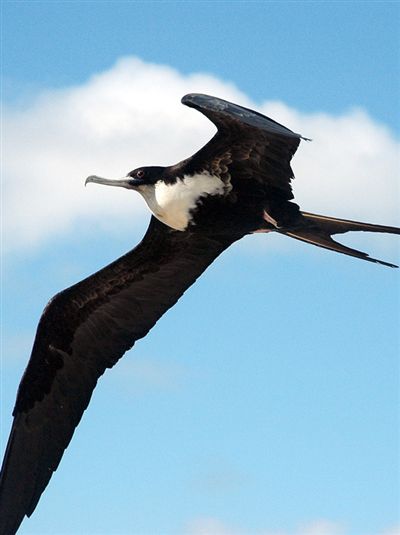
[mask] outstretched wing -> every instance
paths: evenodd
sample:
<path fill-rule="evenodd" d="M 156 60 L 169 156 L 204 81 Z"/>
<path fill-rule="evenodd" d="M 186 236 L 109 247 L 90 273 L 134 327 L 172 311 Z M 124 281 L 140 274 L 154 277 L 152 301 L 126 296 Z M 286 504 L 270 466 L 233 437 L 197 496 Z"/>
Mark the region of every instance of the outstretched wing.
<path fill-rule="evenodd" d="M 14 535 L 25 515 L 31 515 L 60 460 L 88 404 L 97 381 L 107 368 L 112 367 L 133 344 L 146 333 L 221 252 L 239 237 L 211 236 L 192 231 L 180 232 L 168 228 L 153 217 L 145 237 L 135 249 L 95 274 L 55 296 L 47 306 L 40 320 L 30 360 L 19 387 L 14 413 L 14 420 L 2 468 L 0 483 L 0 535 Z"/>
<path fill-rule="evenodd" d="M 293 196 L 290 183 L 294 176 L 290 164 L 291 159 L 296 151 L 302 137 L 262 114 L 215 97 L 198 94 L 188 94 L 182 98 L 182 103 L 201 112 L 211 120 L 217 127 L 218 131 L 214 137 L 201 149 L 195 155 L 181 163 L 188 170 L 193 173 L 206 169 L 212 174 L 217 174 L 227 181 L 231 180 L 236 186 L 238 181 L 249 179 L 255 179 L 264 184 L 267 190 L 271 190 L 283 200 L 291 200 Z"/>

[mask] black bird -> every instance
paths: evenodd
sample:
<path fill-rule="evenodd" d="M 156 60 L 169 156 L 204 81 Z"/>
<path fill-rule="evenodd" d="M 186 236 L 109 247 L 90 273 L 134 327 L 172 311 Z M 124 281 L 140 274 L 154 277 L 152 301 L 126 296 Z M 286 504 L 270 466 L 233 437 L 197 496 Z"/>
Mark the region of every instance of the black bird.
<path fill-rule="evenodd" d="M 350 221 L 303 212 L 292 201 L 291 179 L 293 175 L 290 163 L 302 137 L 259 113 L 211 96 L 190 94 L 182 98 L 183 104 L 199 110 L 215 124 L 218 130 L 214 137 L 194 155 L 179 163 L 168 167 L 144 167 L 136 169 L 120 180 L 110 180 L 90 175 L 85 181 L 124 187 L 141 193 L 153 214 L 147 232 L 138 246 L 108 266 L 52 298 L 40 318 L 31 356 L 20 384 L 13 414 L 14 419 L 3 463 L 0 484 L 0 535 L 13 535 L 26 515 L 31 515 L 58 464 L 88 404 L 97 381 L 107 368 L 112 367 L 137 340 L 145 336 L 163 314 L 174 305 L 183 293 L 226 248 L 247 234 L 273 231 L 331 250 L 392 267 L 398 267 L 340 244 L 332 239 L 332 235 L 353 231 L 367 231 L 400 234 L 399 228 Z"/>

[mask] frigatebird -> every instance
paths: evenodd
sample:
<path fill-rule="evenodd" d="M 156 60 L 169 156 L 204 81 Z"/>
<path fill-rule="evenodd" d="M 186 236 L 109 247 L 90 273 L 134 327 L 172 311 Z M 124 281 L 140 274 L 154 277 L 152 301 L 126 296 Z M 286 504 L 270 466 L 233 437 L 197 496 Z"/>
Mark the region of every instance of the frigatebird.
<path fill-rule="evenodd" d="M 50 300 L 40 319 L 29 362 L 20 384 L 13 413 L 14 419 L 3 463 L 0 484 L 0 535 L 13 535 L 26 515 L 31 515 L 59 462 L 88 404 L 97 381 L 107 368 L 111 368 L 136 341 L 145 336 L 163 314 L 174 305 L 184 292 L 225 249 L 245 235 L 257 232 L 277 232 L 334 251 L 391 267 L 398 267 L 333 241 L 332 235 L 353 231 L 367 231 L 400 234 L 400 228 L 351 221 L 304 212 L 294 203 L 291 185 L 293 175 L 290 162 L 303 137 L 262 114 L 218 98 L 199 94 L 189 94 L 182 98 L 182 103 L 200 111 L 216 125 L 217 133 L 205 146 L 189 158 L 169 167 L 140 167 L 131 172 L 123 179 L 111 180 L 90 175 L 85 181 L 135 190 L 142 195 L 153 214 L 147 232 L 138 246 L 103 269 L 58 294 Z"/>

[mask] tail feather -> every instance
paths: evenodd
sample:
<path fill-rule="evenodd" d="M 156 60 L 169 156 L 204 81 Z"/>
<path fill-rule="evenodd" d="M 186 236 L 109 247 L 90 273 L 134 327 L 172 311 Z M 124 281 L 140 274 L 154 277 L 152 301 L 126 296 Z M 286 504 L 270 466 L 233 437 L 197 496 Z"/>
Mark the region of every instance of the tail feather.
<path fill-rule="evenodd" d="M 389 226 L 379 225 L 335 218 L 306 212 L 301 212 L 302 216 L 308 221 L 310 221 L 320 226 L 326 232 L 330 234 L 335 234 L 344 233 L 350 231 L 363 231 L 383 233 L 400 234 L 400 228 Z"/>
<path fill-rule="evenodd" d="M 280 230 L 281 233 L 299 240 L 330 250 L 362 259 L 368 261 L 395 268 L 399 266 L 394 264 L 370 257 L 367 253 L 350 248 L 339 243 L 332 239 L 332 235 L 352 231 L 364 231 L 385 233 L 400 234 L 400 228 L 389 226 L 378 225 L 334 218 L 305 212 L 301 212 L 303 217 L 300 225 L 286 230 Z"/>

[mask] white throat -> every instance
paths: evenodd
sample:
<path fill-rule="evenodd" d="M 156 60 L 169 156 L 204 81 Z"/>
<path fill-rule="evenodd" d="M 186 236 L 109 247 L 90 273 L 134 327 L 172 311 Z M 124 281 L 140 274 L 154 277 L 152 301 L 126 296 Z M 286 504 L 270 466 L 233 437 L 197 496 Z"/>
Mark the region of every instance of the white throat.
<path fill-rule="evenodd" d="M 230 191 L 231 187 L 226 185 L 220 178 L 207 172 L 201 174 L 189 175 L 184 175 L 182 179 L 178 179 L 174 184 L 167 184 L 163 181 L 159 181 L 154 185 L 139 186 L 138 190 L 142 195 L 153 214 L 161 221 L 173 229 L 184 231 L 192 219 L 192 212 L 200 198 L 210 195 L 224 195 Z"/>

